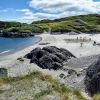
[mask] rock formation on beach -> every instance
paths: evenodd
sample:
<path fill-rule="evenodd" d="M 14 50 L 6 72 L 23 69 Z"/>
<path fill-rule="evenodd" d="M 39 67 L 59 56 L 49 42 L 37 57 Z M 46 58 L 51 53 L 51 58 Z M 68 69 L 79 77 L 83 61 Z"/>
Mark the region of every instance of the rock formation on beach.
<path fill-rule="evenodd" d="M 72 57 L 76 57 L 68 51 L 62 48 L 60 48 L 60 49 L 54 46 L 49 46 L 45 47 L 41 48 L 43 49 L 39 48 L 36 48 L 31 51 L 31 52 L 24 56 L 29 59 L 30 59 L 31 64 L 32 63 L 35 63 L 39 66 L 44 69 L 52 69 L 56 70 L 62 68 L 63 66 L 63 62 L 65 62 Z"/>
<path fill-rule="evenodd" d="M 100 58 L 90 66 L 87 70 L 86 76 L 85 79 L 86 90 L 91 94 L 89 95 L 93 95 L 99 93 L 100 93 Z"/>

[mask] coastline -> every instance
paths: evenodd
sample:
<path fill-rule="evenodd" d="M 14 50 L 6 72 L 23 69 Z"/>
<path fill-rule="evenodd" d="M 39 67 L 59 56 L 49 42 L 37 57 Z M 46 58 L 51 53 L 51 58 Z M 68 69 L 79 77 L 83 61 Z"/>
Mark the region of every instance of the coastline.
<path fill-rule="evenodd" d="M 29 74 L 27 73 L 32 72 L 38 70 L 39 72 L 39 70 L 48 74 L 48 73 L 53 74 L 56 78 L 56 76 L 63 71 L 59 70 L 57 72 L 53 71 L 45 70 L 40 68 L 35 64 L 30 64 L 28 59 L 24 59 L 24 62 L 21 62 L 16 59 L 22 57 L 23 57 L 32 50 L 37 47 L 40 47 L 41 48 L 45 46 L 57 46 L 59 48 L 64 48 L 68 50 L 74 55 L 78 58 L 85 57 L 89 56 L 96 55 L 100 54 L 100 46 L 93 46 L 93 41 L 92 41 L 88 43 L 84 43 L 83 47 L 80 47 L 80 43 L 68 43 L 63 39 L 76 39 L 78 37 L 86 37 L 88 39 L 91 37 L 92 40 L 96 40 L 96 38 L 99 44 L 100 40 L 100 33 L 99 36 L 97 35 L 90 36 L 89 34 L 72 35 L 65 35 L 67 34 L 59 35 L 43 34 L 39 35 L 36 35 L 40 37 L 41 37 L 41 41 L 40 41 L 34 45 L 23 49 L 24 50 L 19 50 L 19 51 L 12 54 L 1 57 L 0 58 L 0 68 L 6 68 L 8 71 L 8 76 L 13 77 L 24 75 Z M 55 76 L 54 74 L 55 72 Z"/>
<path fill-rule="evenodd" d="M 39 39 L 39 40 L 34 43 L 35 44 L 29 44 L 31 45 L 21 47 L 16 49 L 8 50 L 0 53 L 0 57 L 2 57 L 6 56 L 11 55 L 18 52 L 23 50 L 31 46 L 36 44 L 42 40 L 43 39 L 39 36 L 35 36 L 40 38 Z"/>

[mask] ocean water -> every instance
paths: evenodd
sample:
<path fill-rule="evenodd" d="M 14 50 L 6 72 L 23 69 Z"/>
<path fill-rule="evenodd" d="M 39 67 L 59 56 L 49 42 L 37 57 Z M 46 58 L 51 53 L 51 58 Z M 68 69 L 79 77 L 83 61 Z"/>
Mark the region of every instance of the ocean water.
<path fill-rule="evenodd" d="M 41 40 L 41 38 L 37 36 L 33 36 L 35 37 L 20 38 L 4 38 L 0 37 L 0 55 L 3 54 L 13 51 L 14 51 L 24 48 L 28 46 L 34 45 L 35 44 Z"/>

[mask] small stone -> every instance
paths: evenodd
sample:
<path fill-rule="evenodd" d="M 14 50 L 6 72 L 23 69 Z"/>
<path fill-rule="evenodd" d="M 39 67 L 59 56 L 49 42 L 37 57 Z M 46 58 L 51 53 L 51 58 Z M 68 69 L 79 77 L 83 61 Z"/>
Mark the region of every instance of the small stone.
<path fill-rule="evenodd" d="M 21 58 L 16 59 L 22 62 L 24 62 L 24 59 L 20 57 Z"/>
<path fill-rule="evenodd" d="M 7 69 L 3 68 L 0 68 L 0 77 L 6 77 L 8 73 L 7 74 Z"/>
<path fill-rule="evenodd" d="M 65 75 L 63 73 L 58 76 L 61 78 L 63 78 Z"/>

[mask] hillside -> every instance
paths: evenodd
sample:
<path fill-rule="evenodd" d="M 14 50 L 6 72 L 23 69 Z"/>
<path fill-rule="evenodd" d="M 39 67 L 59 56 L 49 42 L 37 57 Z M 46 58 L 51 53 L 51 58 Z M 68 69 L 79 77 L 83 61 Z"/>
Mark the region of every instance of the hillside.
<path fill-rule="evenodd" d="M 100 31 L 100 15 L 98 14 L 88 14 L 90 15 L 85 15 L 73 16 L 59 19 L 51 20 L 47 19 L 39 21 L 35 21 L 30 24 L 17 22 L 12 22 L 0 21 L 0 30 L 3 30 L 9 32 L 27 33 L 43 33 L 44 31 L 48 31 L 46 32 L 51 31 L 53 33 L 61 33 L 70 32 L 74 32 L 81 33 L 79 32 L 90 33 L 99 33 Z"/>
<path fill-rule="evenodd" d="M 95 32 L 96 33 L 100 32 L 100 15 L 96 14 L 88 14 L 90 15 L 85 15 L 75 16 L 58 19 L 52 20 L 44 20 L 32 22 L 32 25 L 36 27 L 36 26 L 42 30 L 43 31 L 48 31 L 50 28 L 52 32 L 62 32 L 60 33 L 69 32 L 78 32 L 78 33 L 80 32 L 91 33 Z"/>
<path fill-rule="evenodd" d="M 34 36 L 34 33 L 36 33 L 41 29 L 39 29 L 36 27 L 34 27 L 30 24 L 17 22 L 9 21 L 11 22 L 4 21 L 0 21 L 0 37 L 5 37 L 9 38 L 9 37 L 13 38 L 20 37 L 27 37 Z"/>

